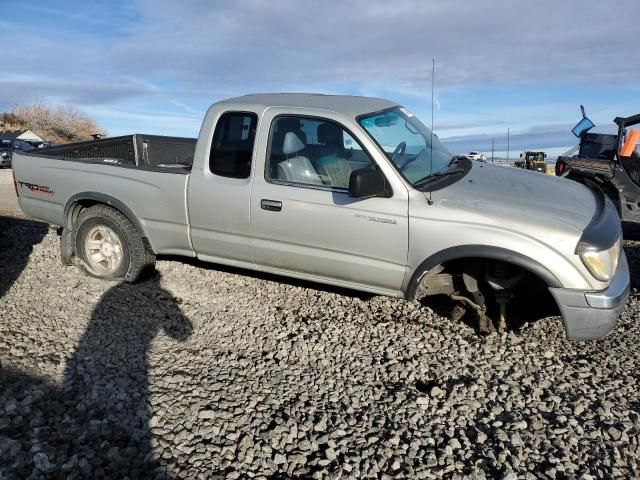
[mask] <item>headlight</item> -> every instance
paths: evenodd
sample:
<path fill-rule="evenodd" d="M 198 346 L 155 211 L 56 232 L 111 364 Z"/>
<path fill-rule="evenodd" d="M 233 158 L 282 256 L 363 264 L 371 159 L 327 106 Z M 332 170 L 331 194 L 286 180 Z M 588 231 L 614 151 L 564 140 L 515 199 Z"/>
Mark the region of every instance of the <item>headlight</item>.
<path fill-rule="evenodd" d="M 0 155 L 2 158 L 6 158 L 8 157 L 8 153 L 5 151 L 3 152 L 1 152 Z"/>
<path fill-rule="evenodd" d="M 611 279 L 617 267 L 621 249 L 622 238 L 619 238 L 608 250 L 595 250 L 590 246 L 586 244 L 582 244 L 579 248 L 579 253 L 582 261 L 593 276 L 600 281 L 607 281 Z"/>

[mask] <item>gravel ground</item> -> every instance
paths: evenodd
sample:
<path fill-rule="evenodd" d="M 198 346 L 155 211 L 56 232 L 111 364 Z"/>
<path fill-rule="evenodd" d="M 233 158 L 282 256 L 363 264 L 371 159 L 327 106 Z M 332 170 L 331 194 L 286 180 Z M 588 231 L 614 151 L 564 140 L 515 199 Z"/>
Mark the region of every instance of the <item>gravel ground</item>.
<path fill-rule="evenodd" d="M 604 342 L 567 343 L 558 316 L 526 325 L 521 331 L 479 338 L 469 326 L 452 322 L 419 303 L 363 295 L 208 265 L 165 260 L 158 263 L 158 272 L 137 285 L 124 285 L 87 278 L 77 268 L 60 266 L 56 231 L 40 224 L 0 216 L 0 478 L 100 478 L 478 478 L 627 478 L 640 476 L 639 297 L 633 294 L 617 327 Z M 625 242 L 637 288 L 640 265 L 640 242 Z"/>
<path fill-rule="evenodd" d="M 0 169 L 0 185 L 12 185 L 13 182 L 12 177 L 12 170 L 9 168 L 4 168 Z"/>
<path fill-rule="evenodd" d="M 0 215 L 11 216 L 23 216 L 18 204 L 13 182 L 12 170 L 4 168 L 0 170 Z"/>

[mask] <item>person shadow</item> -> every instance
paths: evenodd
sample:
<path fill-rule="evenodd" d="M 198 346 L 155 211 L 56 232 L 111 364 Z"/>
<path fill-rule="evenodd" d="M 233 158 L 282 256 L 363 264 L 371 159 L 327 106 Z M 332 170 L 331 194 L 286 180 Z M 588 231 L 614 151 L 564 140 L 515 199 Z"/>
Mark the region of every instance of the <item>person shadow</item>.
<path fill-rule="evenodd" d="M 4 296 L 15 281 L 19 277 L 23 270 L 27 265 L 34 246 L 42 241 L 48 231 L 48 225 L 44 223 L 4 216 L 0 215 L 0 299 Z"/>
<path fill-rule="evenodd" d="M 5 401 L 5 414 L 10 409 L 10 422 L 0 422 L 0 476 L 34 476 L 42 478 L 171 478 L 171 474 L 151 450 L 149 423 L 150 415 L 148 354 L 153 340 L 161 332 L 182 343 L 192 334 L 192 324 L 182 313 L 175 298 L 160 286 L 160 273 L 137 284 L 118 284 L 107 291 L 96 306 L 87 327 L 70 359 L 66 363 L 62 386 L 0 367 L 0 406 Z"/>

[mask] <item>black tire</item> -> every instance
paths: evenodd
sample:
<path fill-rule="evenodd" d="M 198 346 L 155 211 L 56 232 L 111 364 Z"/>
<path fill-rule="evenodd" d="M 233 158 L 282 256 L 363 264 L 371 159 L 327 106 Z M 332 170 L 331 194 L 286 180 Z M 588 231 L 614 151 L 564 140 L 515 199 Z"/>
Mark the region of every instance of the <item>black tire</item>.
<path fill-rule="evenodd" d="M 60 245 L 61 263 L 65 266 L 69 266 L 74 264 L 72 260 L 74 253 L 73 229 L 69 228 L 62 228 L 60 235 Z"/>
<path fill-rule="evenodd" d="M 149 249 L 133 224 L 118 210 L 103 204 L 99 204 L 82 210 L 74 223 L 72 236 L 76 254 L 83 269 L 88 275 L 107 280 L 123 280 L 129 282 L 135 282 L 146 268 L 155 265 L 155 255 Z M 121 245 L 121 259 L 113 272 L 106 272 L 93 267 L 86 250 L 87 236 L 95 227 L 105 227 L 114 233 Z"/>

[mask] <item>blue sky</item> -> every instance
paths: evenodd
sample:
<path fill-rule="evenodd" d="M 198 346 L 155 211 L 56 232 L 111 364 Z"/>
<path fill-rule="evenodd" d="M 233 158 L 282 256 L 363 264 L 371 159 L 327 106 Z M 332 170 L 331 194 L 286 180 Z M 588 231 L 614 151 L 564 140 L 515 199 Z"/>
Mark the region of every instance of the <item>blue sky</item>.
<path fill-rule="evenodd" d="M 506 150 L 506 129 L 511 129 L 511 158 L 524 149 L 544 149 L 555 155 L 576 144 L 569 130 L 579 118 L 579 104 L 584 104 L 591 119 L 605 132 L 614 117 L 640 113 L 640 54 L 636 52 L 637 1 L 617 0 L 611 2 L 487 0 L 481 2 L 420 0 L 378 1 L 374 0 L 318 1 L 299 0 L 224 2 L 200 0 L 78 1 L 0 0 L 0 26 L 5 44 L 0 81 L 0 110 L 38 99 L 49 104 L 71 103 L 88 112 L 112 135 L 136 132 L 196 136 L 203 114 L 211 103 L 229 96 L 268 91 L 305 91 L 380 96 L 398 101 L 429 124 L 431 104 L 431 58 L 436 58 L 435 131 L 456 154 L 474 150 L 488 152 L 493 137 L 497 152 Z"/>

